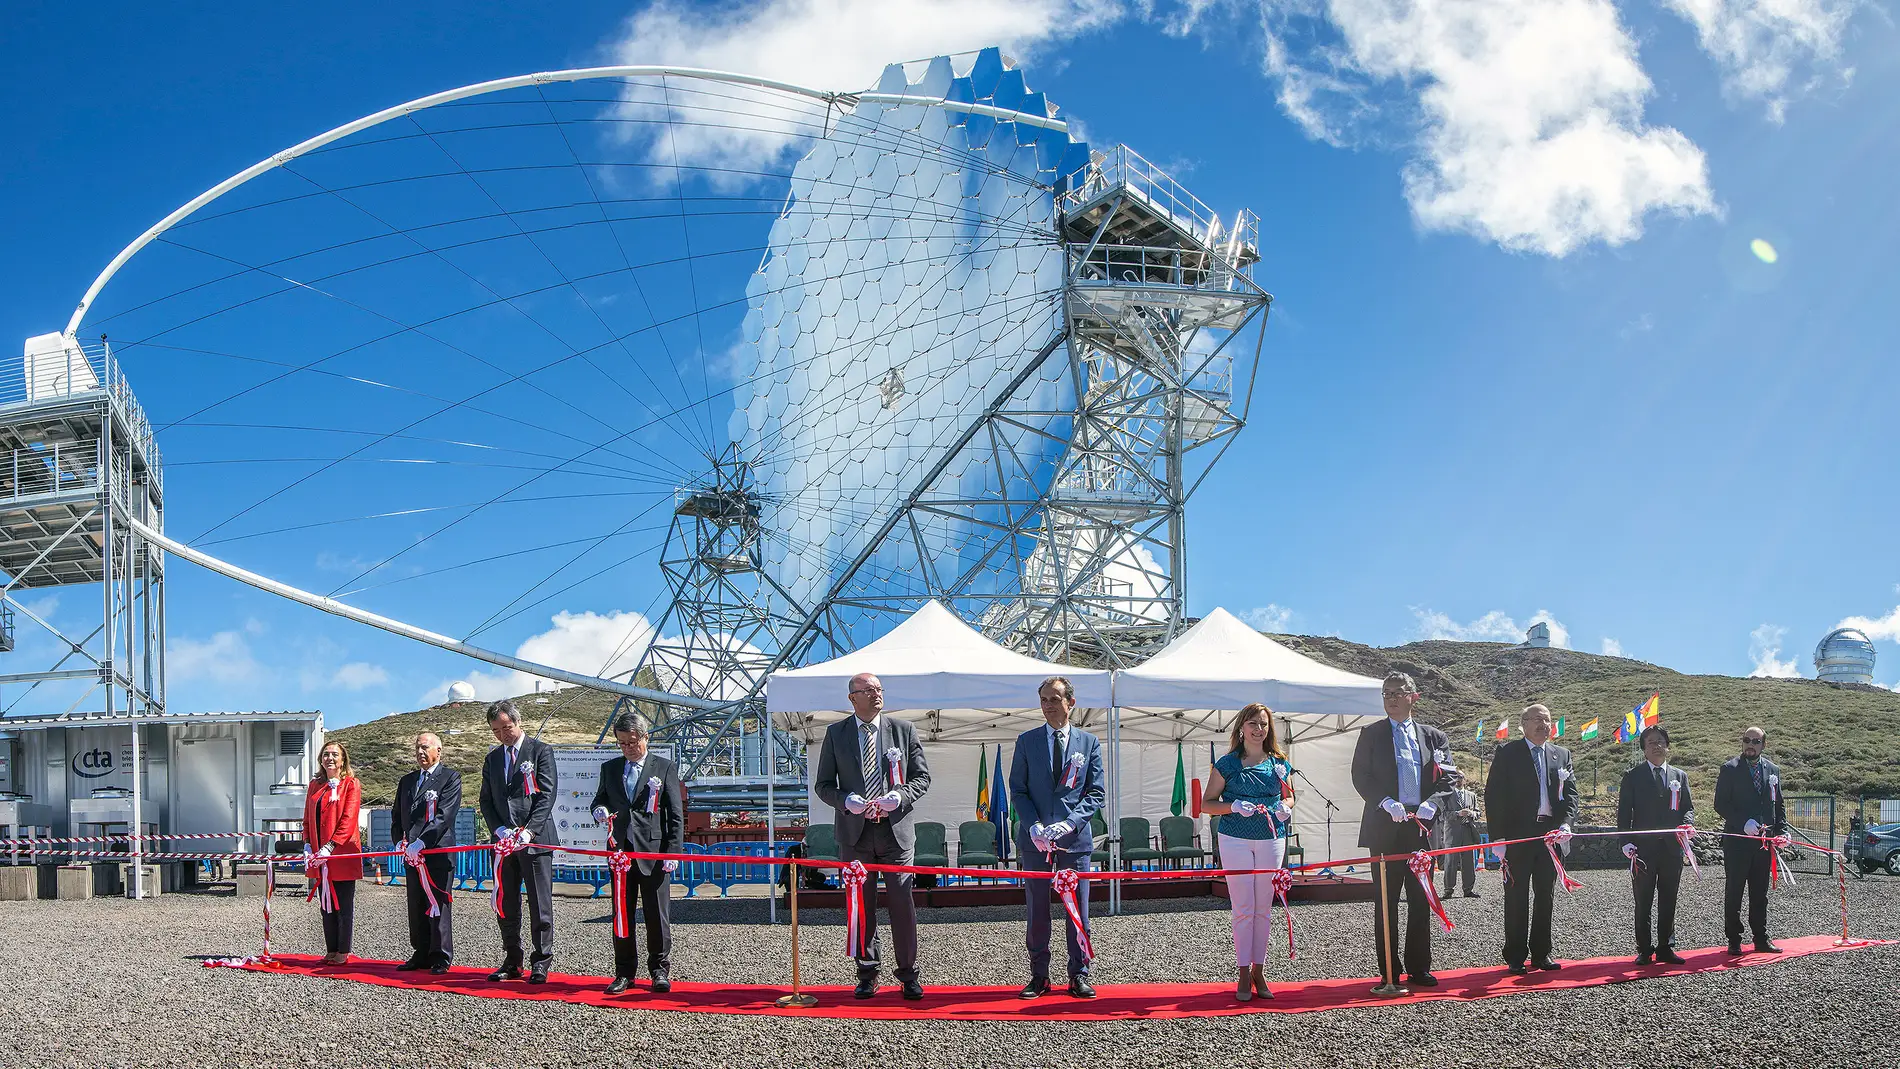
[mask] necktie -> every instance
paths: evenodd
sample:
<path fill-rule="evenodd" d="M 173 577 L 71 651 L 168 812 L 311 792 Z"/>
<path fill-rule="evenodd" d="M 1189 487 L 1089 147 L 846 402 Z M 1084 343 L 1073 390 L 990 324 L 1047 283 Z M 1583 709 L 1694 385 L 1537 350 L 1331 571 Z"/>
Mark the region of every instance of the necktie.
<path fill-rule="evenodd" d="M 1662 768 L 1658 766 L 1652 766 L 1655 781 L 1659 792 L 1666 793 L 1668 788 L 1664 772 Z"/>
<path fill-rule="evenodd" d="M 504 747 L 504 780 L 511 779 L 513 775 L 516 753 L 513 746 Z"/>
<path fill-rule="evenodd" d="M 1545 760 L 1544 748 L 1540 745 L 1535 745 L 1531 747 L 1534 758 L 1538 780 L 1539 792 L 1538 815 L 1543 816 L 1549 813 L 1548 791 L 1548 779 Z"/>
<path fill-rule="evenodd" d="M 878 751 L 878 742 L 874 725 L 861 723 L 860 727 L 862 756 L 862 770 L 866 797 L 874 797 L 883 793 L 883 778 L 881 772 L 881 756 Z"/>
<path fill-rule="evenodd" d="M 639 772 L 642 766 L 629 762 L 624 766 L 623 775 L 623 792 L 627 798 L 630 806 L 635 802 Z"/>
<path fill-rule="evenodd" d="M 1051 753 L 1051 769 L 1052 781 L 1060 788 L 1066 761 L 1066 731 L 1061 729 L 1052 730 L 1053 742 Z"/>
<path fill-rule="evenodd" d="M 1760 794 L 1762 790 L 1761 771 L 1761 761 L 1752 762 L 1755 772 L 1755 793 Z"/>

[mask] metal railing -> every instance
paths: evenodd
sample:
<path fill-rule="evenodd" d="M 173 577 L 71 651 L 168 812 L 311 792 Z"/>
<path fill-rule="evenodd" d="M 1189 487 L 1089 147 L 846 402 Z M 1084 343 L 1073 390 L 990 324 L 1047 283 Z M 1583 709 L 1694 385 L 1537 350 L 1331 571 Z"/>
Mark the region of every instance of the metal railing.
<path fill-rule="evenodd" d="M 1236 279 L 1237 272 L 1221 253 L 1191 249 L 1101 244 L 1090 248 L 1080 245 L 1069 245 L 1069 277 L 1078 283 L 1105 282 L 1123 285 L 1164 285 L 1227 292 L 1241 288 Z"/>
<path fill-rule="evenodd" d="M 1086 169 L 1083 179 L 1063 197 L 1063 208 L 1078 205 L 1119 187 L 1138 195 L 1151 207 L 1191 232 L 1204 243 L 1213 245 L 1221 230 L 1219 219 L 1212 209 L 1184 188 L 1177 180 L 1125 145 L 1118 145 Z"/>
<path fill-rule="evenodd" d="M 70 441 L 52 441 L 0 453 L 0 499 L 14 499 L 80 491 L 96 491 L 99 486 L 99 442 L 96 438 Z"/>
<path fill-rule="evenodd" d="M 162 490 L 162 458 L 149 420 L 135 396 L 129 382 L 107 343 L 103 342 L 70 344 L 58 352 L 0 357 L 0 410 L 19 405 L 41 405 L 58 401 L 89 398 L 102 393 L 111 401 L 133 444 L 151 474 L 154 486 Z"/>

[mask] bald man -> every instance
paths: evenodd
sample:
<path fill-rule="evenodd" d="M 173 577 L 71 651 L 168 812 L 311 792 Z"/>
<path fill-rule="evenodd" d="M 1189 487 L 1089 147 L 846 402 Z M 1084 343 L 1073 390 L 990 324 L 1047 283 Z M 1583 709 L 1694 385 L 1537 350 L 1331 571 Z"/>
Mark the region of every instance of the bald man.
<path fill-rule="evenodd" d="M 453 958 L 450 898 L 454 854 L 424 854 L 420 851 L 456 846 L 455 826 L 461 803 L 462 785 L 460 773 L 441 764 L 441 740 L 433 731 L 417 735 L 413 748 L 418 769 L 403 776 L 398 784 L 391 813 L 391 840 L 406 852 L 407 913 L 412 956 L 397 968 L 404 971 L 428 968 L 433 975 L 447 973 Z M 425 876 L 433 885 L 439 915 L 428 917 L 429 901 L 421 883 Z"/>

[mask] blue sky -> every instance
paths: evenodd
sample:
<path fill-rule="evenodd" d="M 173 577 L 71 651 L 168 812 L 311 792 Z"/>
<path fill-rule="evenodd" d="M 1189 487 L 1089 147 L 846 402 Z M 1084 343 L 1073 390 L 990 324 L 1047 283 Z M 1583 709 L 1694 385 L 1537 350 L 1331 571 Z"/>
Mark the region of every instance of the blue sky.
<path fill-rule="evenodd" d="M 59 330 L 88 283 L 119 248 L 178 204 L 257 159 L 352 118 L 427 93 L 500 76 L 615 61 L 727 67 L 838 89 L 868 85 L 882 63 L 999 42 L 1095 144 L 1129 143 L 1223 213 L 1247 206 L 1262 216 L 1260 282 L 1277 296 L 1249 427 L 1191 506 L 1190 611 L 1223 605 L 1272 627 L 1388 645 L 1430 636 L 1505 638 L 1547 615 L 1578 650 L 1608 649 L 1690 672 L 1810 674 L 1813 642 L 1852 617 L 1880 641 L 1879 682 L 1900 681 L 1900 568 L 1881 547 L 1898 521 L 1888 414 L 1900 383 L 1892 293 L 1900 288 L 1900 41 L 1890 5 L 1826 0 L 1700 6 L 1686 0 L 1212 4 L 1132 9 L 1049 0 L 943 5 L 780 0 L 736 8 L 564 4 L 558 19 L 499 4 L 336 5 L 231 20 L 124 5 L 11 4 L 0 48 L 15 87 L 0 126 L 0 337 Z M 298 608 L 179 564 L 171 572 L 173 707 L 321 707 L 336 724 L 407 708 L 476 665 Z M 193 540 L 296 474 L 284 465 L 191 462 L 281 449 L 268 435 L 168 430 L 168 531 Z M 579 662 L 611 652 L 651 600 L 651 581 L 625 571 L 578 585 L 484 631 L 485 644 Z M 247 540 L 218 548 L 249 567 L 328 591 L 426 525 L 409 519 Z M 360 602 L 439 630 L 465 635 L 514 596 L 494 571 L 365 593 Z M 258 379 L 229 361 L 127 357 L 146 407 L 161 425 Z M 406 412 L 304 385 L 228 405 L 229 421 L 390 427 Z M 344 517 L 402 505 L 406 485 L 374 470 L 314 485 L 296 507 Z M 556 515 L 584 535 L 622 523 L 611 501 L 567 502 Z M 495 472 L 465 468 L 434 477 L 440 496 L 485 495 Z M 468 432 L 515 445 L 493 420 Z"/>

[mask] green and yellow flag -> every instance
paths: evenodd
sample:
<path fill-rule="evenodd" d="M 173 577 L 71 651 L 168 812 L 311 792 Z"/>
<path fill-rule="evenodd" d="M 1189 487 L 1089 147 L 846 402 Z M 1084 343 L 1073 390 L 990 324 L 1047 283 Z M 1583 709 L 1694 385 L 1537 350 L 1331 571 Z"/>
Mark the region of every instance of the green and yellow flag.
<path fill-rule="evenodd" d="M 1183 814 L 1187 807 L 1188 799 L 1187 782 L 1185 771 L 1183 744 L 1177 741 L 1177 764 L 1170 807 L 1173 815 L 1178 816 Z"/>
<path fill-rule="evenodd" d="M 977 782 L 975 819 L 981 821 L 990 820 L 989 778 L 987 774 L 987 747 L 981 749 Z"/>

